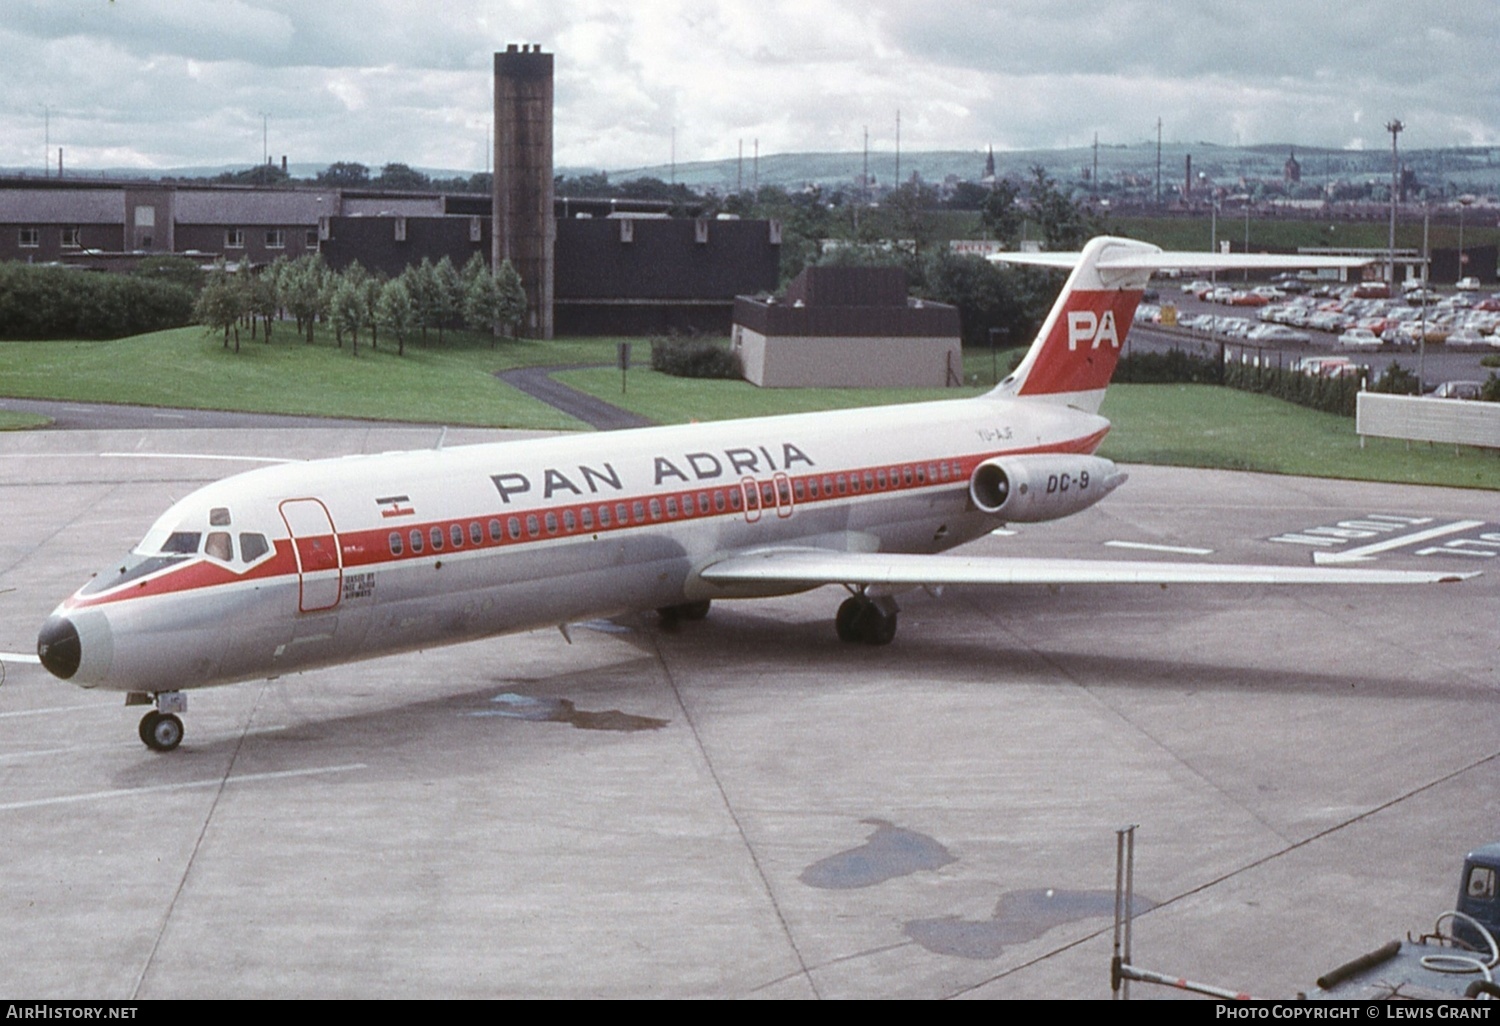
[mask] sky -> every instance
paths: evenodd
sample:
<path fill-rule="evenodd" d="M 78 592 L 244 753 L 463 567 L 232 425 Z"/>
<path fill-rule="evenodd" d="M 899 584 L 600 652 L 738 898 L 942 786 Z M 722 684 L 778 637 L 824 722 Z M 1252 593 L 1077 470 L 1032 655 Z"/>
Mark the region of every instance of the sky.
<path fill-rule="evenodd" d="M 557 167 L 620 169 L 752 154 L 860 151 L 867 128 L 872 152 L 894 149 L 909 151 L 1050 148 L 1154 141 L 1159 117 L 1165 142 L 1386 148 L 1391 118 L 1403 120 L 1402 147 L 1500 145 L 1500 10 L 1493 0 L 1311 2 L 1184 0 L 714 0 L 356 0 L 0 0 L 0 51 L 7 55 L 0 91 L 0 167 L 40 170 L 63 147 L 67 167 L 162 169 L 189 166 L 241 166 L 286 154 L 293 164 L 343 161 L 485 171 L 494 53 L 510 44 L 537 44 L 556 56 L 554 162 Z"/>

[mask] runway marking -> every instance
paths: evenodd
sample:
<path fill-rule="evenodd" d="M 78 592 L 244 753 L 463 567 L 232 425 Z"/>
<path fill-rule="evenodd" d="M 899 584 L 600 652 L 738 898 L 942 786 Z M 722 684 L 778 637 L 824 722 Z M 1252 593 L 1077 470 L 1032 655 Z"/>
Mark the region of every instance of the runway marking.
<path fill-rule="evenodd" d="M 249 783 L 366 769 L 368 764 L 356 763 L 343 765 L 301 770 L 280 771 L 169 784 L 154 785 L 136 788 L 117 789 L 0 804 L 0 812 L 134 796 L 146 794 L 218 787 L 227 784 Z"/>
<path fill-rule="evenodd" d="M 1478 558 L 1492 558 L 1500 554 L 1500 533 L 1484 533 L 1473 539 L 1458 539 L 1447 542 L 1442 545 L 1421 549 L 1415 553 L 1420 556 L 1437 555 L 1459 555 Z M 1497 551 L 1487 551 L 1492 549 Z"/>
<path fill-rule="evenodd" d="M 1200 555 L 1213 555 L 1214 549 L 1191 547 L 1162 545 L 1145 543 L 1111 540 L 1104 543 L 1105 547 L 1111 547 L 1179 554 Z"/>
<path fill-rule="evenodd" d="M 1484 525 L 1484 521 L 1466 520 L 1431 528 L 1406 535 L 1402 535 L 1352 549 L 1338 552 L 1316 551 L 1313 556 L 1315 563 L 1320 564 L 1367 561 L 1379 553 L 1412 545 L 1439 537 L 1473 529 Z"/>
<path fill-rule="evenodd" d="M 990 531 L 989 534 L 993 536 L 1013 536 L 1017 534 L 1017 531 L 1007 528 L 997 528 Z"/>
<path fill-rule="evenodd" d="M 1380 514 L 1371 514 L 1364 517 L 1342 520 L 1332 526 L 1319 526 L 1271 537 L 1269 541 L 1314 546 L 1330 546 L 1341 545 L 1351 540 L 1371 538 L 1408 527 L 1431 523 L 1433 518 L 1427 517 L 1418 518 Z"/>
<path fill-rule="evenodd" d="M 38 715 L 46 715 L 86 710 L 106 707 L 93 705 L 77 705 L 72 706 L 17 710 L 0 713 L 0 719 Z M 110 706 L 111 710 L 115 707 Z"/>
<path fill-rule="evenodd" d="M 106 458 L 129 458 L 134 459 L 145 458 L 191 460 L 216 460 L 270 463 L 282 463 L 303 462 L 297 459 L 234 455 L 174 453 L 126 452 L 105 452 L 97 455 Z"/>

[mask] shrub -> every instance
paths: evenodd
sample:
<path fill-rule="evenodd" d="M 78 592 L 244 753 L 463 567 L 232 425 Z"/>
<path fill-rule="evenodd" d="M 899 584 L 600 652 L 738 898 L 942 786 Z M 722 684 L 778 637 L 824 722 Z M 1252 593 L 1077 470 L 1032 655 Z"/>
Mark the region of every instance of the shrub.
<path fill-rule="evenodd" d="M 64 268 L 5 263 L 0 264 L 0 337 L 15 339 L 112 339 L 185 325 L 192 322 L 194 295 L 188 288 L 171 282 L 100 274 Z"/>
<path fill-rule="evenodd" d="M 723 344 L 702 340 L 652 339 L 651 344 L 651 365 L 654 370 L 677 377 L 694 378 L 738 379 L 743 377 L 743 369 L 739 355 Z"/>

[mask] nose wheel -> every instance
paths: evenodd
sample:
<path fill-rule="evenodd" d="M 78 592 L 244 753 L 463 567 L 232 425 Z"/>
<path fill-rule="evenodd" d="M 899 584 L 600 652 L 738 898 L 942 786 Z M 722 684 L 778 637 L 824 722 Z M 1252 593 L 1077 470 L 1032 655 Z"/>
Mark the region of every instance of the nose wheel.
<path fill-rule="evenodd" d="M 155 708 L 144 715 L 139 724 L 138 733 L 143 743 L 154 751 L 166 752 L 177 748 L 184 736 L 183 722 L 176 713 L 186 712 L 186 695 L 181 692 L 159 692 L 154 695 Z M 144 704 L 154 699 L 145 693 L 132 693 L 127 699 L 127 704 Z"/>
<path fill-rule="evenodd" d="M 164 714 L 153 710 L 143 717 L 139 726 L 139 734 L 143 742 L 153 750 L 163 752 L 175 749 L 183 739 L 184 729 L 181 719 L 173 714 Z"/>

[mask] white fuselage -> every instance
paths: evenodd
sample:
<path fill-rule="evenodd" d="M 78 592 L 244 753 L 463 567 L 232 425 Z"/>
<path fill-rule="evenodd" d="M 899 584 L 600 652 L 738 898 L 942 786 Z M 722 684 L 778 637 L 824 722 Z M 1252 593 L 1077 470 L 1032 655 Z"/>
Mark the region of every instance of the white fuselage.
<path fill-rule="evenodd" d="M 790 587 L 719 586 L 698 578 L 696 571 L 729 553 L 790 544 L 847 552 L 934 553 L 971 540 L 996 526 L 969 498 L 969 477 L 984 460 L 1016 453 L 1092 453 L 1109 427 L 1103 418 L 1062 406 L 988 396 L 971 399 L 342 458 L 261 468 L 204 487 L 171 507 L 121 567 L 102 573 L 57 609 L 77 630 L 77 670 L 68 678 L 81 686 L 151 692 L 203 687 L 530 628 L 716 598 L 785 593 Z"/>

